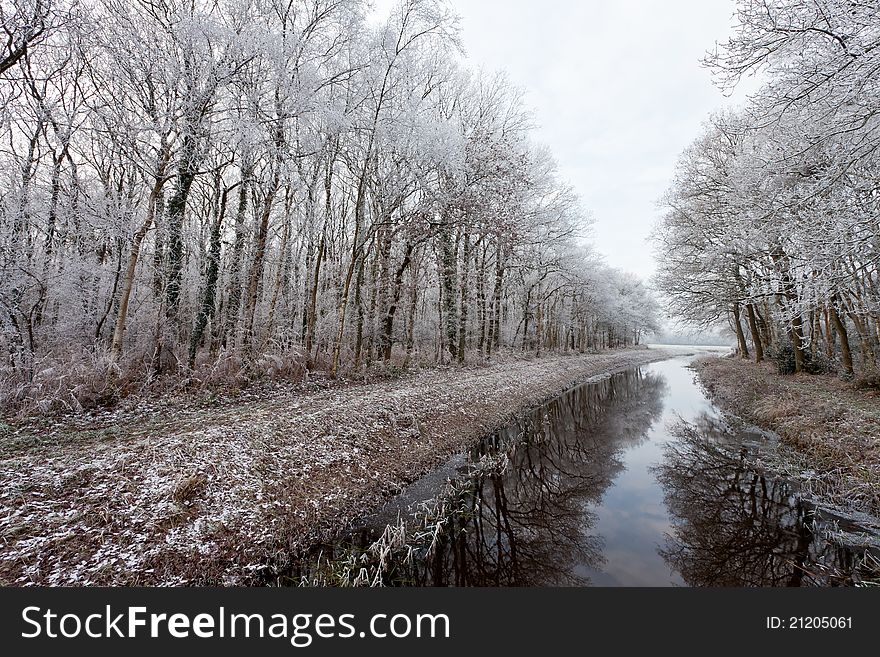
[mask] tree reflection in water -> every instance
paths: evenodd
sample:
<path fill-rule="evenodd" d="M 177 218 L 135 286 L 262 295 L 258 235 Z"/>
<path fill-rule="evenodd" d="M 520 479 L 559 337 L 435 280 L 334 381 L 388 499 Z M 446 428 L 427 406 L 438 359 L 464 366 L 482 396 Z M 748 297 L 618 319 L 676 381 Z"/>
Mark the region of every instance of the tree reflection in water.
<path fill-rule="evenodd" d="M 633 369 L 594 384 L 578 387 L 532 412 L 509 427 L 483 440 L 471 457 L 507 455 L 507 466 L 501 471 L 490 468 L 455 483 L 456 499 L 444 505 L 457 511 L 442 518 L 445 528 L 431 551 L 426 544 L 415 546 L 414 558 L 396 560 L 383 577 L 384 584 L 483 586 L 585 585 L 590 583 L 575 571 L 602 565 L 602 538 L 589 533 L 596 521 L 589 508 L 597 503 L 622 467 L 618 455 L 622 449 L 643 442 L 646 431 L 661 413 L 666 381 L 661 377 Z M 377 537 L 365 531 L 344 549 L 364 547 Z"/>
<path fill-rule="evenodd" d="M 673 530 L 660 554 L 692 586 L 765 586 L 850 585 L 878 575 L 870 572 L 873 556 L 866 561 L 864 549 L 846 547 L 827 538 L 834 523 L 802 499 L 791 482 L 763 473 L 755 465 L 755 446 L 735 439 L 717 419 L 704 415 L 691 424 L 679 421 L 671 430 L 676 439 L 667 443 L 665 459 L 654 471 L 664 490 L 665 502 L 672 516 Z"/>

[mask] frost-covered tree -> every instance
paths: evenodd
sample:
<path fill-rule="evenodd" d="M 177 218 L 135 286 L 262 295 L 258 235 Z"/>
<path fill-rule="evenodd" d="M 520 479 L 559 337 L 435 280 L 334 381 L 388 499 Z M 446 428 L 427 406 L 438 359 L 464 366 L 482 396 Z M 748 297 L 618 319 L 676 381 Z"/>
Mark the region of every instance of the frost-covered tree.
<path fill-rule="evenodd" d="M 459 58 L 457 19 L 443 0 L 403 0 L 383 22 L 370 22 L 364 0 L 203 1 L 155 0 L 18 0 L 2 4 L 6 38 L 0 75 L 0 341 L 4 400 L 86 405 L 164 374 L 209 377 L 356 373 L 384 364 L 452 362 L 491 357 L 501 351 L 585 350 L 632 344 L 653 324 L 653 306 L 644 285 L 603 265 L 583 241 L 588 220 L 546 150 L 532 143 L 530 120 L 520 95 L 502 75 L 476 75 Z"/>
<path fill-rule="evenodd" d="M 662 266 L 658 281 L 676 311 L 693 320 L 711 321 L 727 316 L 738 335 L 741 355 L 747 356 L 750 342 L 759 361 L 768 347 L 778 354 L 790 353 L 794 371 L 817 368 L 822 359 L 838 360 L 841 373 L 852 375 L 855 367 L 876 368 L 880 327 L 878 287 L 878 162 L 880 90 L 876 73 L 880 60 L 880 3 L 842 0 L 740 0 L 736 34 L 708 61 L 725 84 L 735 84 L 742 76 L 760 71 L 766 82 L 739 113 L 712 119 L 699 140 L 683 156 L 673 185 L 665 200 L 669 211 L 657 229 Z"/>

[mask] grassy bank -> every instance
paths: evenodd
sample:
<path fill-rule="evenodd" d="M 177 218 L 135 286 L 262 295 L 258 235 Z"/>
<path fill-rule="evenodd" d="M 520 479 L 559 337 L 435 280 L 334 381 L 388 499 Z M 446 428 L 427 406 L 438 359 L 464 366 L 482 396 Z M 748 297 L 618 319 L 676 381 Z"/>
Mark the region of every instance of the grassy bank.
<path fill-rule="evenodd" d="M 813 492 L 843 507 L 876 515 L 880 513 L 880 392 L 861 389 L 832 375 L 808 375 L 780 376 L 770 364 L 757 364 L 733 358 L 700 359 L 695 366 L 702 382 L 716 403 L 724 410 L 760 427 L 772 430 L 779 435 L 784 444 L 794 449 L 795 458 L 808 473 L 805 479 Z"/>
<path fill-rule="evenodd" d="M 602 354 L 514 360 L 487 367 L 428 371 L 385 382 L 315 389 L 277 389 L 237 399 L 195 405 L 169 401 L 90 416 L 8 425 L 0 429 L 0 476 L 5 483 L 0 498 L 0 583 L 9 585 L 162 584 L 235 584 L 259 582 L 269 566 L 283 568 L 292 553 L 330 536 L 451 455 L 520 412 L 582 380 L 667 357 L 665 352 L 636 349 Z"/>

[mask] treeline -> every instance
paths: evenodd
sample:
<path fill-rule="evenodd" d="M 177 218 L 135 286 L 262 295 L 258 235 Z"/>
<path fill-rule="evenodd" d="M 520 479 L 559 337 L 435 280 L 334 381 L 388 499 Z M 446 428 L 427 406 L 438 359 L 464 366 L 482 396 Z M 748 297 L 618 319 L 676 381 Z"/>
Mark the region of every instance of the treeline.
<path fill-rule="evenodd" d="M 558 178 L 550 153 L 530 142 L 530 120 L 519 95 L 502 77 L 471 74 L 460 62 L 456 18 L 440 0 L 405 0 L 381 25 L 369 20 L 367 3 L 359 0 L 2 0 L 5 41 L 0 59 L 0 344 L 5 354 L 1 374 L 19 399 L 83 370 L 104 370 L 108 378 L 232 367 L 248 375 L 293 368 L 351 372 L 383 363 L 458 362 L 499 351 L 583 350 L 632 344 L 654 323 L 651 297 L 639 281 L 606 266 L 584 244 L 586 219 L 571 188 Z"/>
<path fill-rule="evenodd" d="M 665 199 L 667 211 L 656 231 L 661 269 L 657 283 L 670 300 L 671 311 L 701 325 L 726 320 L 736 333 L 740 355 L 762 360 L 770 351 L 786 370 L 815 371 L 836 367 L 845 376 L 876 370 L 880 348 L 880 186 L 880 3 L 845 0 L 739 0 L 736 35 L 707 60 L 723 85 L 734 85 L 747 75 L 758 75 L 764 84 L 743 108 L 711 117 L 699 139 L 681 157 L 674 183 Z"/>

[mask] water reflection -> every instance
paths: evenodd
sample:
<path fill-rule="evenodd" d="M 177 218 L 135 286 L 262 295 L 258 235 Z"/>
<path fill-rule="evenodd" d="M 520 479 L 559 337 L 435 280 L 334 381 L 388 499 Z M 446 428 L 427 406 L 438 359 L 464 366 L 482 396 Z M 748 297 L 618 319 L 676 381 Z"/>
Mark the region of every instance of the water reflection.
<path fill-rule="evenodd" d="M 661 551 L 663 558 L 692 586 L 764 586 L 851 585 L 877 575 L 870 572 L 871 557 L 865 564 L 865 550 L 845 547 L 826 538 L 837 522 L 800 498 L 792 482 L 766 475 L 754 466 L 756 445 L 729 434 L 717 419 L 702 414 L 693 423 L 679 422 L 670 429 L 675 439 L 667 443 L 665 457 L 655 472 L 664 490 L 665 502 L 673 517 L 673 529 Z"/>
<path fill-rule="evenodd" d="M 590 579 L 582 573 L 602 566 L 603 539 L 591 531 L 597 519 L 592 511 L 623 467 L 619 455 L 623 450 L 640 443 L 661 412 L 665 388 L 663 377 L 634 369 L 595 384 L 578 387 L 524 417 L 520 421 L 482 441 L 472 456 L 505 454 L 508 466 L 459 483 L 458 499 L 448 506 L 457 510 L 444 519 L 444 530 L 429 552 L 427 545 L 417 546 L 416 557 L 397 561 L 385 576 L 384 584 L 483 586 L 587 585 Z M 366 530 L 353 538 L 354 545 L 342 546 L 342 551 L 366 547 L 377 535 Z"/>

